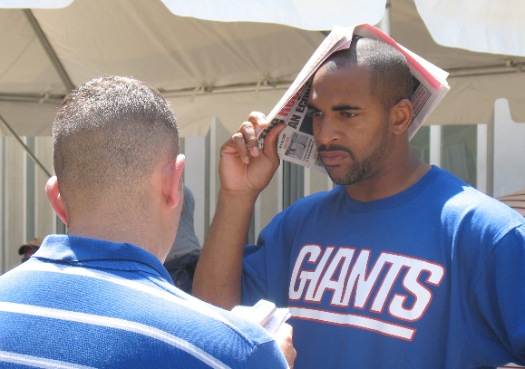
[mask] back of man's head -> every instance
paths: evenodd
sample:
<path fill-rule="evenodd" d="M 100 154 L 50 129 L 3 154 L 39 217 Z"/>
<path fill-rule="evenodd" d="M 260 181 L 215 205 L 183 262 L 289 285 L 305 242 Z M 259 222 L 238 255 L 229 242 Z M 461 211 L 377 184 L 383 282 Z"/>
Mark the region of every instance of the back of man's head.
<path fill-rule="evenodd" d="M 158 91 L 135 79 L 123 77 L 100 77 L 92 80 L 77 88 L 67 95 L 60 107 L 53 126 L 54 154 L 54 165 L 61 196 L 68 209 L 89 205 L 94 206 L 110 199 L 118 201 L 134 190 L 141 191 L 148 176 L 162 159 L 175 159 L 179 152 L 179 138 L 176 120 L 166 101 Z"/>

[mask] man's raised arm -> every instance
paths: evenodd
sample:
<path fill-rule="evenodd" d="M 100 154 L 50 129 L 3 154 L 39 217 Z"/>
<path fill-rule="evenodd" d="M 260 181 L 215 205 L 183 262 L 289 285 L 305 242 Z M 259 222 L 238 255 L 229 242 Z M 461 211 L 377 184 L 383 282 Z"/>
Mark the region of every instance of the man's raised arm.
<path fill-rule="evenodd" d="M 259 149 L 256 133 L 268 126 L 265 116 L 260 113 L 251 113 L 248 121 L 243 123 L 238 130 L 221 148 L 221 156 L 219 171 L 221 186 L 216 211 L 199 259 L 194 279 L 192 293 L 196 296 L 215 305 L 230 309 L 241 302 L 241 281 L 243 254 L 251 217 L 256 200 L 261 191 L 267 186 L 279 165 L 279 159 L 276 147 L 278 133 L 285 127 L 281 126 L 273 128 L 266 137 L 263 150 Z"/>

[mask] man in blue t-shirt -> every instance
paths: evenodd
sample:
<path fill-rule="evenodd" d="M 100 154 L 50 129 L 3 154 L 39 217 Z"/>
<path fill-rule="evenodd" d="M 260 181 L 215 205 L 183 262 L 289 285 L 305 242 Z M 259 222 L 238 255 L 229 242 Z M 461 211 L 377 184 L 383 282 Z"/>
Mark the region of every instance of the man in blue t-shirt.
<path fill-rule="evenodd" d="M 268 133 L 262 150 L 258 148 L 256 133 L 269 124 L 261 113 L 254 113 L 222 147 L 220 168 L 221 186 L 216 213 L 198 264 L 193 289 L 194 294 L 217 305 L 227 307 L 264 298 L 290 309 L 297 353 L 295 369 L 366 369 L 458 369 L 491 368 L 511 362 L 525 365 L 525 221 L 515 211 L 474 189 L 445 171 L 422 162 L 410 153 L 408 130 L 414 113 L 409 99 L 413 90 L 411 73 L 404 57 L 394 48 L 382 42 L 361 38 L 353 41 L 349 49 L 335 53 L 316 71 L 311 81 L 308 105 L 318 152 L 330 178 L 338 185 L 331 191 L 305 197 L 277 215 L 261 233 L 256 245 L 243 247 L 256 197 L 269 183 L 279 164 L 276 146 L 278 133 L 285 127 L 277 126 Z"/>
<path fill-rule="evenodd" d="M 293 366 L 294 356 L 291 327 L 284 323 L 276 334 L 278 343 L 262 327 L 199 300 L 176 288 L 162 264 L 174 241 L 182 203 L 182 175 L 186 158 L 179 151 L 179 137 L 176 119 L 167 102 L 158 91 L 137 80 L 124 77 L 101 77 L 88 82 L 69 93 L 59 108 L 53 127 L 55 175 L 46 183 L 46 193 L 55 212 L 68 227 L 68 235 L 47 235 L 37 252 L 26 262 L 0 277 L 0 367 L 5 368 L 175 368 L 287 368 Z"/>

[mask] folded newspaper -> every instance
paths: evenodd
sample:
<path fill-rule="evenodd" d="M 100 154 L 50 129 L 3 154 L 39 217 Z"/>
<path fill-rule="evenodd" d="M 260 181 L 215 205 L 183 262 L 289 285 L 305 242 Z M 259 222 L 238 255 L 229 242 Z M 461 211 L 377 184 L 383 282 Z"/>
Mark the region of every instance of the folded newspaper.
<path fill-rule="evenodd" d="M 271 334 L 275 333 L 279 328 L 290 316 L 289 310 L 286 308 L 277 308 L 275 304 L 266 300 L 261 300 L 253 306 L 246 306 L 240 305 L 233 308 L 232 312 L 237 315 L 243 317 L 256 323 L 263 327 Z"/>
<path fill-rule="evenodd" d="M 409 139 L 413 137 L 424 121 L 449 90 L 449 86 L 446 80 L 448 73 L 415 54 L 396 42 L 390 37 L 377 28 L 368 24 L 364 24 L 353 27 L 335 27 L 325 39 L 307 62 L 294 81 L 267 117 L 270 122 L 269 126 L 261 132 L 258 138 L 261 148 L 269 130 L 277 124 L 286 124 L 287 126 L 280 134 L 278 141 L 278 151 L 281 159 L 324 172 L 326 171 L 320 160 L 314 140 L 311 125 L 311 118 L 307 113 L 307 104 L 310 80 L 314 73 L 325 60 L 333 53 L 350 47 L 353 36 L 357 36 L 376 39 L 387 43 L 399 49 L 407 60 L 415 81 L 414 91 L 411 100 L 413 107 L 413 120 L 409 129 Z"/>

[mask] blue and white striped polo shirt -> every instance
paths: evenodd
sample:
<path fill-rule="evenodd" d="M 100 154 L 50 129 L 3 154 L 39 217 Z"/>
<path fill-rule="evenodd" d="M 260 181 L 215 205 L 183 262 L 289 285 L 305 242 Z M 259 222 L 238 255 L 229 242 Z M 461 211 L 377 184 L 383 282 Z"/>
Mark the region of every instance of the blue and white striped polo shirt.
<path fill-rule="evenodd" d="M 182 292 L 172 285 L 169 275 L 159 260 L 147 251 L 129 244 L 118 244 L 93 239 L 62 235 L 47 236 L 38 252 L 28 261 L 0 277 L 0 367 L 5 368 L 156 368 L 287 368 L 286 363 L 277 345 L 263 329 L 235 317 L 227 311 L 216 308 Z"/>

